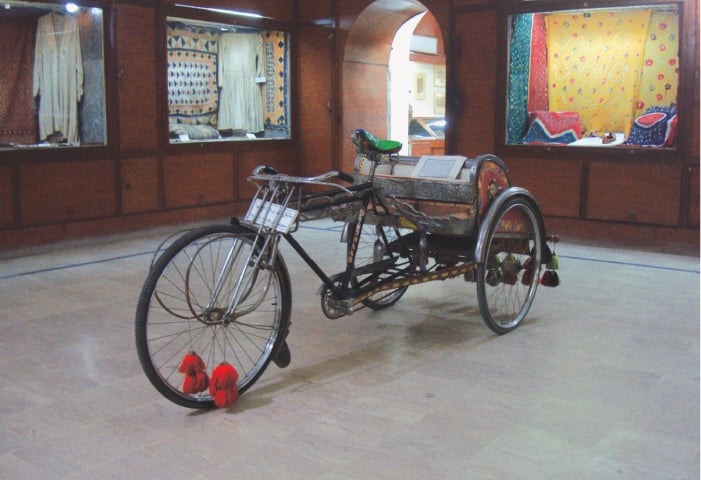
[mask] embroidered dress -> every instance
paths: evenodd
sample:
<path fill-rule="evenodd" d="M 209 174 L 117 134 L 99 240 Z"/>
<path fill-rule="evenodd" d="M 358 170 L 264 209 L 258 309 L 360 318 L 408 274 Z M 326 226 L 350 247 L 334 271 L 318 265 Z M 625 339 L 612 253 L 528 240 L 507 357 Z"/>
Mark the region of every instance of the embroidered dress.
<path fill-rule="evenodd" d="M 38 25 L 35 52 L 33 83 L 33 95 L 40 95 L 39 110 L 39 133 L 40 141 L 46 140 L 50 135 L 60 132 L 70 144 L 79 144 L 78 103 L 83 95 L 83 69 L 78 26 L 74 17 L 52 13 L 39 18 Z"/>
<path fill-rule="evenodd" d="M 254 133 L 264 131 L 262 94 L 260 85 L 256 82 L 256 77 L 264 76 L 263 40 L 260 34 L 225 33 L 220 37 L 218 81 L 221 89 L 218 122 L 218 130 L 226 129 L 243 130 Z"/>

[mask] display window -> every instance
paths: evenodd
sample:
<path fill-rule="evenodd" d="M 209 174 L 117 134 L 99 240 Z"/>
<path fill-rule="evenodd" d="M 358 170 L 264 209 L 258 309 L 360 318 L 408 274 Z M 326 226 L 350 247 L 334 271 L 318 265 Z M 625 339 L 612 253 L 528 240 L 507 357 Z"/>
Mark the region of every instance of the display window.
<path fill-rule="evenodd" d="M 290 139 L 289 66 L 289 33 L 177 17 L 167 17 L 166 43 L 169 138 L 172 143 Z"/>
<path fill-rule="evenodd" d="M 103 12 L 101 8 L 72 3 L 60 4 L 26 2 L 7 0 L 0 3 L 0 56 L 2 63 L 0 70 L 0 148 L 9 149 L 101 145 L 106 144 L 105 97 L 103 36 Z"/>
<path fill-rule="evenodd" d="M 622 8 L 604 8 L 512 14 L 509 18 L 506 144 L 644 148 L 676 148 L 679 73 L 680 23 L 679 4 L 663 4 Z"/>

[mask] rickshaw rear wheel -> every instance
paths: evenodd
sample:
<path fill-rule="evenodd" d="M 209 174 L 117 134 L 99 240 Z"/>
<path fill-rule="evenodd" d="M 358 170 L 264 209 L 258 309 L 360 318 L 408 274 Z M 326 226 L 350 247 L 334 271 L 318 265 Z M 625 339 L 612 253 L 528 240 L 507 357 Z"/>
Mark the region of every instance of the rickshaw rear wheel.
<path fill-rule="evenodd" d="M 399 235 L 407 234 L 405 230 L 396 229 L 392 227 L 364 224 L 360 234 L 358 248 L 355 261 L 357 266 L 362 267 L 373 263 L 382 261 L 390 256 L 396 256 L 397 252 L 388 252 L 388 244 L 397 239 Z M 381 310 L 389 307 L 395 304 L 404 294 L 409 287 L 400 287 L 400 288 L 383 291 L 369 297 L 362 301 L 363 305 L 373 310 Z M 353 278 L 352 281 L 355 287 L 359 282 L 360 278 Z"/>
<path fill-rule="evenodd" d="M 526 316 L 533 302 L 539 281 L 544 233 L 539 209 L 533 201 L 525 196 L 516 195 L 500 205 L 492 223 L 488 228 L 485 252 L 478 265 L 477 274 L 477 295 L 481 314 L 486 325 L 497 334 L 502 334 L 512 331 L 520 325 Z"/>

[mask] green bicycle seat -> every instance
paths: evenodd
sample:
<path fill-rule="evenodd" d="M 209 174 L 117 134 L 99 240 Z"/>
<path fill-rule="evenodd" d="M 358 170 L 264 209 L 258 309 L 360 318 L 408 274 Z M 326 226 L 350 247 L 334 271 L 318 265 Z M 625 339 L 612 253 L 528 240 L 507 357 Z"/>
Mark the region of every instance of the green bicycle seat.
<path fill-rule="evenodd" d="M 379 139 L 366 130 L 358 129 L 355 132 L 355 138 L 359 140 L 359 142 L 354 142 L 360 147 L 364 147 L 364 148 L 376 151 L 380 153 L 389 154 L 398 152 L 402 148 L 402 143 L 394 140 Z"/>

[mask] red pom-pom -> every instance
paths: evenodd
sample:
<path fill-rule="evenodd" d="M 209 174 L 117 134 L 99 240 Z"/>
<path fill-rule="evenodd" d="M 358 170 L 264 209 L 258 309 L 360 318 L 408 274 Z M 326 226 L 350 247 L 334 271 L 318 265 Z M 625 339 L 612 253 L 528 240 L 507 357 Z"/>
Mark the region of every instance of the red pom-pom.
<path fill-rule="evenodd" d="M 213 398 L 216 405 L 221 408 L 228 408 L 238 399 L 239 395 L 237 384 L 239 378 L 238 373 L 233 366 L 226 362 L 223 362 L 213 370 L 209 385 L 209 393 Z"/>
<path fill-rule="evenodd" d="M 185 374 L 189 376 L 195 375 L 205 370 L 205 364 L 203 360 L 193 351 L 189 351 L 185 356 L 182 361 L 180 367 L 179 365 L 178 371 Z"/>
<path fill-rule="evenodd" d="M 209 379 L 205 370 L 205 363 L 194 351 L 190 351 L 184 357 L 178 369 L 178 371 L 186 374 L 182 387 L 183 394 L 184 393 L 192 395 L 206 390 L 209 385 Z"/>
<path fill-rule="evenodd" d="M 238 381 L 238 373 L 233 366 L 226 362 L 223 362 L 215 368 L 210 379 L 210 388 L 220 389 L 227 389 L 235 386 Z"/>
<path fill-rule="evenodd" d="M 209 384 L 209 378 L 206 372 L 200 372 L 195 376 L 196 380 L 197 388 L 197 392 L 201 392 L 206 390 L 208 388 Z"/>
<path fill-rule="evenodd" d="M 182 387 L 182 392 L 190 395 L 195 394 L 202 390 L 198 390 L 198 386 L 197 377 L 190 375 L 186 375 Z"/>
<path fill-rule="evenodd" d="M 215 405 L 220 408 L 228 408 L 239 398 L 239 393 L 237 389 L 227 389 L 223 390 L 218 390 L 215 395 L 214 398 Z"/>

